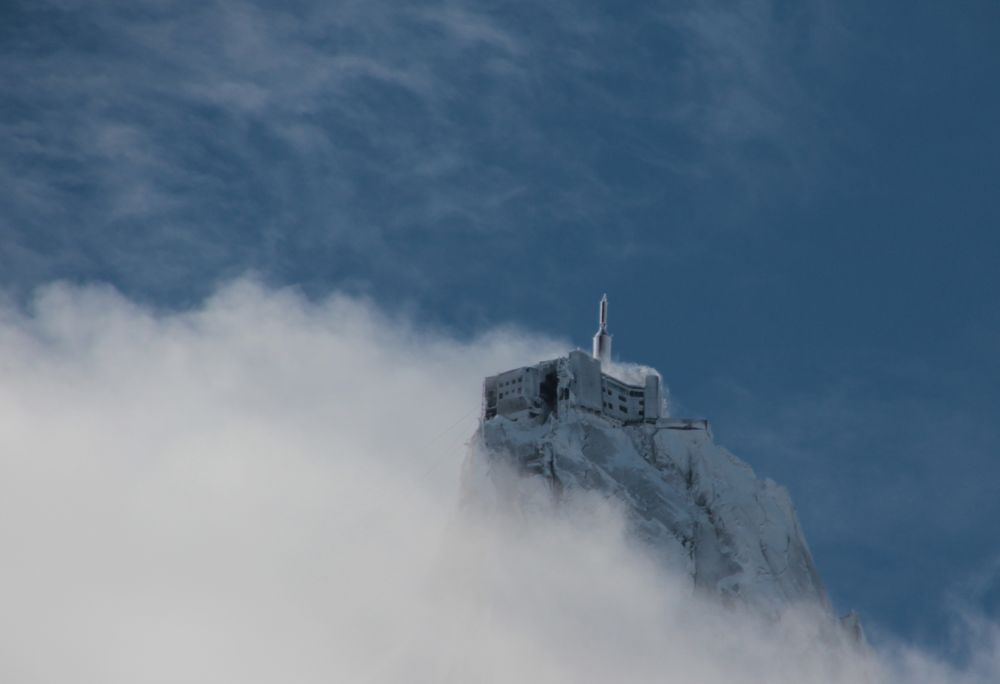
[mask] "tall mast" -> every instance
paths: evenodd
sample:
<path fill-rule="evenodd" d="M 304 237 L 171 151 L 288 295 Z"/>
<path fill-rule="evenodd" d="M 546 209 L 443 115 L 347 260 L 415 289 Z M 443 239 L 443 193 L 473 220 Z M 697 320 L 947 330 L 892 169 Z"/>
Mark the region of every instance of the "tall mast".
<path fill-rule="evenodd" d="M 610 362 L 611 356 L 611 335 L 607 333 L 608 298 L 605 293 L 600 301 L 599 308 L 599 328 L 593 339 L 592 356 L 604 363 Z"/>

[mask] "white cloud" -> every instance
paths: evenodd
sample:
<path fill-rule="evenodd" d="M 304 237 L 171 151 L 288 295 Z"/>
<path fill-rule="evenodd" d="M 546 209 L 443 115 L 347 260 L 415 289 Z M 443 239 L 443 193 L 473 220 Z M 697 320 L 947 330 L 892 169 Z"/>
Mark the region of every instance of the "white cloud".
<path fill-rule="evenodd" d="M 416 682 L 521 681 L 542 682 L 673 681 L 722 682 L 997 681 L 997 627 L 981 624 L 977 660 L 962 672 L 904 646 L 876 657 L 861 657 L 807 612 L 792 612 L 777 626 L 725 612 L 690 595 L 684 584 L 664 575 L 625 540 L 614 506 L 582 498 L 555 512 L 541 499 L 533 510 L 486 521 L 455 516 L 463 442 L 474 429 L 483 374 L 560 353 L 567 345 L 516 331 L 494 331 L 465 342 L 383 314 L 368 302 L 337 296 L 311 304 L 295 293 L 239 280 L 192 311 L 166 315 L 135 305 L 108 289 L 54 285 L 40 292 L 30 313 L 0 308 L 0 599 L 0 680 L 52 682 Z"/>

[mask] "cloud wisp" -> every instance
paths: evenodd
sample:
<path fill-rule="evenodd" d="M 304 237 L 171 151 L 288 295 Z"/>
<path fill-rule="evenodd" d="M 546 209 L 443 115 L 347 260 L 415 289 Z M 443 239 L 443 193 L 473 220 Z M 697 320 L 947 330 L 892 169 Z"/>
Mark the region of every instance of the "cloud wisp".
<path fill-rule="evenodd" d="M 782 173 L 800 179 L 817 145 L 808 134 L 817 116 L 792 65 L 804 60 L 789 43 L 818 22 L 809 12 L 784 19 L 769 0 L 736 11 L 713 2 L 685 3 L 671 15 L 641 7 L 622 12 L 570 3 L 542 7 L 437 1 L 406 7 L 380 2 L 297 3 L 156 1 L 91 3 L 52 0 L 13 9 L 0 36 L 0 81 L 7 90 L 7 105 L 0 110 L 0 229 L 4 287 L 31 287 L 59 277 L 109 278 L 125 289 L 166 299 L 178 291 L 196 299 L 212 288 L 215 274 L 257 269 L 283 282 L 299 282 L 348 277 L 403 281 L 410 289 L 427 286 L 408 269 L 434 261 L 424 244 L 443 237 L 465 240 L 470 250 L 504 253 L 516 237 L 541 241 L 566 227 L 588 227 L 598 239 L 609 222 L 655 239 L 665 222 L 647 223 L 652 206 L 673 207 L 664 198 L 718 175 L 742 187 Z M 151 251 L 164 266 L 150 266 Z M 617 240 L 599 246 L 609 254 Z"/>
<path fill-rule="evenodd" d="M 464 342 L 383 314 L 369 303 L 339 296 L 314 304 L 295 294 L 239 280 L 188 312 L 161 315 L 134 304 L 108 289 L 53 285 L 40 292 L 28 314 L 7 306 L 0 313 L 0 546 L 5 550 L 0 586 L 0 678 L 6 681 L 151 682 L 309 682 L 494 681 L 581 682 L 681 680 L 707 682 L 988 682 L 1000 675 L 997 626 L 978 624 L 976 657 L 962 670 L 904 645 L 865 655 L 806 610 L 792 610 L 776 625 L 726 611 L 691 595 L 685 584 L 658 569 L 628 542 L 614 504 L 580 497 L 554 511 L 543 496 L 529 509 L 487 517 L 459 515 L 458 486 L 464 443 L 478 417 L 479 383 L 485 373 L 561 352 L 565 344 L 519 332 L 498 330 Z"/>

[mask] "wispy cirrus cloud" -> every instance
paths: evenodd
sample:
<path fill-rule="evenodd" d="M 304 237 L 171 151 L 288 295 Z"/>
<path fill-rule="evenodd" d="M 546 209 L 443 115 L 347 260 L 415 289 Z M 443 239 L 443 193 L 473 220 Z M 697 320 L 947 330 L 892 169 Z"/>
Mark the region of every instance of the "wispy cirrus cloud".
<path fill-rule="evenodd" d="M 0 157 L 5 189 L 0 195 L 8 285 L 38 282 L 52 276 L 111 277 L 122 286 L 154 294 L 204 288 L 215 276 L 252 267 L 284 281 L 326 282 L 348 277 L 398 279 L 411 287 L 428 287 L 408 270 L 424 274 L 437 255 L 421 244 L 432 237 L 451 238 L 456 272 L 478 251 L 511 254 L 510 235 L 534 242 L 567 226 L 594 227 L 614 221 L 639 231 L 650 229 L 628 215 L 657 203 L 665 184 L 722 174 L 753 178 L 756 165 L 800 165 L 806 146 L 788 132 L 809 119 L 799 76 L 787 64 L 790 37 L 813 19 L 783 20 L 767 1 L 733 9 L 699 1 L 668 15 L 646 8 L 626 9 L 435 2 L 404 7 L 378 2 L 268 4 L 242 2 L 36 3 L 12 8 L 0 41 L 4 56 L 0 74 L 8 97 L 0 115 L 5 145 Z M 763 160 L 758 148 L 778 150 L 778 159 Z"/>

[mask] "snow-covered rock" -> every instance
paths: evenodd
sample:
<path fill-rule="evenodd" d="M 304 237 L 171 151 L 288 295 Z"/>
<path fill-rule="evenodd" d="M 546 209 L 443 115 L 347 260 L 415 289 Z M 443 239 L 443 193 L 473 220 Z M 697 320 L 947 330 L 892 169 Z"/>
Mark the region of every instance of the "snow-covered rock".
<path fill-rule="evenodd" d="M 792 604 L 811 603 L 830 611 L 828 599 L 786 490 L 770 480 L 757 478 L 751 467 L 714 442 L 706 424 L 665 419 L 637 424 L 624 424 L 591 411 L 566 406 L 541 418 L 528 412 L 484 419 L 469 444 L 463 484 L 466 506 L 496 496 L 501 471 L 521 473 L 517 487 L 536 490 L 541 486 L 556 501 L 576 491 L 592 492 L 621 503 L 631 532 L 664 566 L 689 577 L 693 588 L 731 603 L 775 616 Z"/>

